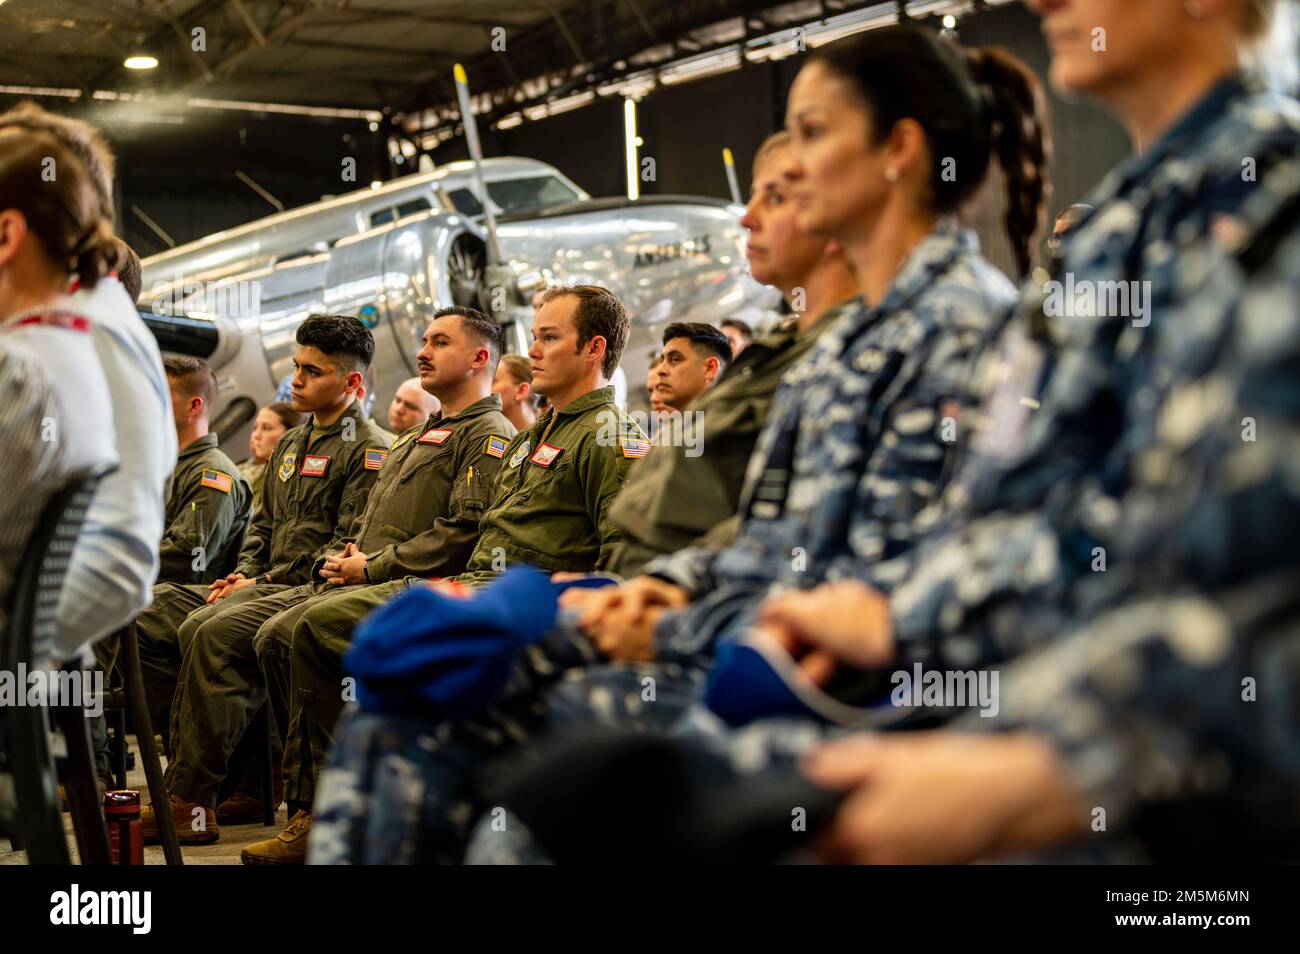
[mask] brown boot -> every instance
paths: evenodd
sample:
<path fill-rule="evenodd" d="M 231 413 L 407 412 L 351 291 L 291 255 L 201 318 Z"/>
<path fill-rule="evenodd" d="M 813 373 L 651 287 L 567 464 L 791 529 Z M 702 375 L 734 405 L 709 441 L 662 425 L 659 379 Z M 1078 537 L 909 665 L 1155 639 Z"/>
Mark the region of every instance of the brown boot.
<path fill-rule="evenodd" d="M 219 825 L 212 809 L 186 801 L 174 794 L 169 794 L 170 808 L 179 843 L 185 845 L 198 845 L 214 843 L 219 840 Z M 158 844 L 161 838 L 154 806 L 148 805 L 141 809 L 141 828 L 143 843 L 148 844 Z M 201 809 L 201 814 L 196 814 L 195 809 Z"/>
<path fill-rule="evenodd" d="M 216 818 L 219 823 L 231 825 L 260 824 L 264 821 L 264 808 L 260 780 L 250 773 L 244 773 L 236 790 L 226 799 L 216 806 Z M 276 773 L 273 783 L 273 812 L 283 801 L 284 789 L 283 775 Z"/>
<path fill-rule="evenodd" d="M 250 844 L 241 851 L 241 862 L 246 865 L 298 865 L 305 864 L 308 848 L 308 839 L 312 822 L 312 815 L 299 810 L 293 817 L 285 829 L 273 838 Z"/>

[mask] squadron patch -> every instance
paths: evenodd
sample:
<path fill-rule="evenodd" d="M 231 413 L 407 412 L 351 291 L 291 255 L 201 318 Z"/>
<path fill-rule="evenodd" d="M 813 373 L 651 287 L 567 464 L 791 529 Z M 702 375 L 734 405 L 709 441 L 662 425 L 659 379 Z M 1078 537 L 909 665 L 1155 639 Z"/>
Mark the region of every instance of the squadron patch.
<path fill-rule="evenodd" d="M 509 441 L 506 438 L 497 436 L 489 436 L 486 441 L 484 453 L 499 459 L 503 457 Z"/>
<path fill-rule="evenodd" d="M 327 456 L 306 455 L 303 460 L 302 468 L 300 472 L 303 476 L 320 477 L 325 476 L 331 458 Z"/>
<path fill-rule="evenodd" d="M 517 468 L 528 455 L 530 448 L 530 441 L 526 440 L 516 451 L 510 458 L 509 465 L 512 468 Z"/>
<path fill-rule="evenodd" d="M 365 469 L 376 470 L 381 469 L 388 455 L 388 451 L 381 448 L 371 448 L 366 450 L 364 465 Z"/>
<path fill-rule="evenodd" d="M 283 483 L 290 479 L 294 472 L 297 459 L 296 451 L 290 451 L 285 455 L 276 474 Z"/>
<path fill-rule="evenodd" d="M 562 453 L 564 449 L 543 442 L 529 460 L 533 463 L 544 468 L 549 468 Z"/>
<path fill-rule="evenodd" d="M 421 444 L 432 444 L 436 446 L 441 446 L 453 435 L 453 429 L 447 428 L 432 428 L 421 435 L 417 442 Z"/>
<path fill-rule="evenodd" d="M 229 494 L 232 488 L 232 476 L 214 469 L 205 469 L 201 473 L 201 486 L 206 487 Z"/>

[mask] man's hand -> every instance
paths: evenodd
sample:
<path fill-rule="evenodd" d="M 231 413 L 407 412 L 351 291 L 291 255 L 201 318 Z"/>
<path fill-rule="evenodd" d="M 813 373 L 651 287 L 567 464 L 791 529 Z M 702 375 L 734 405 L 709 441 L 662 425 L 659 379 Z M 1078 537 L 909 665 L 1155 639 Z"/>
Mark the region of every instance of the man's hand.
<path fill-rule="evenodd" d="M 932 731 L 890 735 L 856 735 L 815 749 L 803 763 L 804 774 L 815 783 L 831 789 L 853 789 L 816 848 L 824 861 L 843 863 L 924 864 L 961 863 L 1047 849 L 1088 831 L 1089 815 L 1051 746 L 1039 736 L 1028 733 L 1002 735 Z"/>
<path fill-rule="evenodd" d="M 354 543 L 348 542 L 342 554 L 327 555 L 319 575 L 328 583 L 335 586 L 364 583 L 367 556 L 359 552 Z"/>
<path fill-rule="evenodd" d="M 574 598 L 573 604 L 562 601 L 561 605 L 565 606 L 581 604 L 581 611 L 577 624 L 580 629 L 588 630 L 601 625 L 606 615 L 618 611 L 621 617 L 635 624 L 650 607 L 665 609 L 678 609 L 688 604 L 689 598 L 685 590 L 678 586 L 651 576 L 638 576 L 622 584 L 592 590 L 593 598 Z"/>
<path fill-rule="evenodd" d="M 588 630 L 588 634 L 598 650 L 614 662 L 649 662 L 657 658 L 653 639 L 656 625 L 666 610 L 662 605 L 647 606 L 634 617 L 624 605 L 605 612 L 601 622 Z"/>
<path fill-rule="evenodd" d="M 881 667 L 894 659 L 895 651 L 887 599 L 883 594 L 859 581 L 845 580 L 824 584 L 810 590 L 783 593 L 769 598 L 760 609 L 757 625 L 776 634 L 789 651 L 799 657 L 803 651 L 818 650 L 835 661 L 865 669 Z"/>
<path fill-rule="evenodd" d="M 655 658 L 653 635 L 655 626 L 665 611 L 682 608 L 690 601 L 686 592 L 682 588 L 654 577 L 639 576 L 622 584 L 596 589 L 571 597 L 576 588 L 568 591 L 561 597 L 561 606 L 578 610 L 577 627 L 590 636 L 598 649 L 615 661 L 649 661 Z"/>
<path fill-rule="evenodd" d="M 244 573 L 233 573 L 214 581 L 210 585 L 210 591 L 206 600 L 209 605 L 227 596 L 246 585 L 252 585 L 253 581 L 248 579 Z"/>

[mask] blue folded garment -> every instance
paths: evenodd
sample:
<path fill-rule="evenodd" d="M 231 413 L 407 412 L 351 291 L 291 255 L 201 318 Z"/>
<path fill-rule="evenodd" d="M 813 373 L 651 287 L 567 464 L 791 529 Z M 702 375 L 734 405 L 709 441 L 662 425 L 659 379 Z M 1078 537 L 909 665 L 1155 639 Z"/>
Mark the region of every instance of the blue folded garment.
<path fill-rule="evenodd" d="M 903 720 L 906 714 L 893 708 L 874 677 L 867 673 L 855 674 L 850 670 L 848 684 L 834 687 L 833 694 L 813 683 L 800 669 L 795 659 L 773 639 L 758 629 L 751 629 L 724 643 L 718 649 L 705 692 L 705 705 L 731 726 L 739 727 L 759 719 L 786 716 L 811 718 L 823 723 L 860 728 L 883 727 Z"/>
<path fill-rule="evenodd" d="M 519 565 L 468 597 L 445 596 L 424 585 L 414 585 L 376 610 L 359 625 L 344 663 L 357 682 L 357 699 L 363 710 L 433 718 L 462 718 L 481 712 L 506 685 L 519 650 L 541 639 L 556 623 L 558 594 L 571 585 L 608 585 L 612 580 L 595 578 L 568 584 L 553 584 L 546 572 Z"/>

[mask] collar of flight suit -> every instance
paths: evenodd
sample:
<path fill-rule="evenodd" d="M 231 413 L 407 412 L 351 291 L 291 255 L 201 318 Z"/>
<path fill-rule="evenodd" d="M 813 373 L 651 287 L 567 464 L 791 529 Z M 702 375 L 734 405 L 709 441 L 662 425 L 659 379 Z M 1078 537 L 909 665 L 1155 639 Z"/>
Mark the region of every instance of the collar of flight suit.
<path fill-rule="evenodd" d="M 815 320 L 802 330 L 798 329 L 798 315 L 792 315 L 781 321 L 772 331 L 756 339 L 737 356 L 726 368 L 716 383 L 720 384 L 732 377 L 738 377 L 754 373 L 753 369 L 792 347 L 799 341 L 815 337 L 842 315 L 849 311 L 863 306 L 861 297 L 855 295 L 827 308 L 817 316 Z"/>
<path fill-rule="evenodd" d="M 217 435 L 211 432 L 197 439 L 180 451 L 178 455 L 178 460 L 182 460 L 188 457 L 194 456 L 208 449 L 215 448 L 218 446 Z"/>
<path fill-rule="evenodd" d="M 355 420 L 357 425 L 364 424 L 365 420 L 360 401 L 354 399 L 335 422 L 328 426 L 318 428 L 315 422 L 314 414 L 305 424 L 306 432 L 306 447 L 310 447 L 313 431 L 317 432 L 319 437 L 331 436 L 341 430 L 346 419 L 351 418 Z"/>
<path fill-rule="evenodd" d="M 553 407 L 548 408 L 548 414 L 555 419 L 563 417 L 580 415 L 599 406 L 614 402 L 615 391 L 613 386 L 605 386 L 586 393 L 569 404 L 562 410 L 557 410 Z M 544 426 L 548 426 L 550 421 L 546 420 Z"/>
<path fill-rule="evenodd" d="M 546 441 L 555 427 L 559 425 L 562 419 L 579 416 L 592 410 L 614 402 L 615 392 L 614 386 L 605 386 L 584 394 L 560 411 L 551 406 L 533 425 L 536 438 L 540 443 Z"/>
<path fill-rule="evenodd" d="M 461 421 L 489 411 L 500 411 L 502 407 L 502 402 L 499 394 L 493 393 L 472 403 L 453 416 L 449 417 L 443 417 L 440 409 L 436 414 L 431 414 L 425 423 L 423 430 L 425 431 L 434 426 Z"/>

